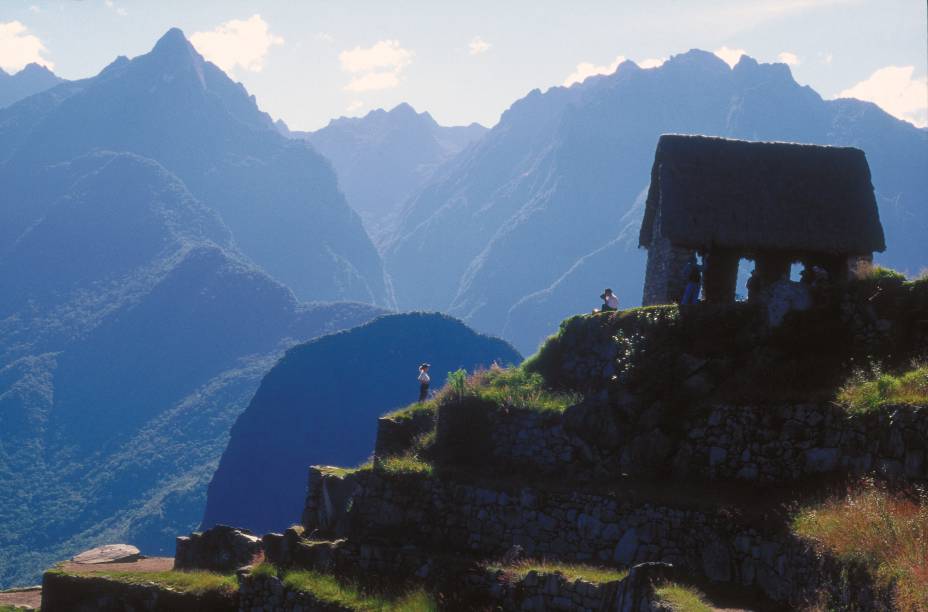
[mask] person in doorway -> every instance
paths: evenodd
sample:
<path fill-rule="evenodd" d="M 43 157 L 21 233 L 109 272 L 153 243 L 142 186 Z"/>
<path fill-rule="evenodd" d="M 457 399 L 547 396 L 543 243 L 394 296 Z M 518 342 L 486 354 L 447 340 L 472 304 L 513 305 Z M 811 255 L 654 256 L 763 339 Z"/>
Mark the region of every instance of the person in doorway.
<path fill-rule="evenodd" d="M 683 269 L 683 275 L 685 282 L 685 288 L 681 300 L 681 305 L 692 304 L 696 304 L 700 293 L 702 276 L 702 267 L 697 261 L 695 255 L 691 255 Z"/>
<path fill-rule="evenodd" d="M 430 382 L 430 377 L 428 373 L 430 368 L 430 364 L 424 363 L 419 366 L 419 372 L 418 381 L 420 385 L 419 400 L 420 403 L 425 401 L 428 395 Z"/>
<path fill-rule="evenodd" d="M 755 269 L 752 269 L 751 273 L 747 281 L 746 286 L 748 294 L 748 301 L 751 302 L 757 301 L 758 296 L 761 288 L 761 280 Z"/>
<path fill-rule="evenodd" d="M 610 288 L 606 288 L 600 298 L 604 301 L 601 310 L 602 312 L 613 311 L 617 311 L 619 303 L 617 297 Z"/>

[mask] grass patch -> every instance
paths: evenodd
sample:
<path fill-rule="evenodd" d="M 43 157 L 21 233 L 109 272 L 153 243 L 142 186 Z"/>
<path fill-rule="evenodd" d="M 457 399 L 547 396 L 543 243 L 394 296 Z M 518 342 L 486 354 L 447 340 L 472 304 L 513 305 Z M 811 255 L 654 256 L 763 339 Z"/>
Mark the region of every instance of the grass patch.
<path fill-rule="evenodd" d="M 581 400 L 582 396 L 578 393 L 557 391 L 549 388 L 540 374 L 528 371 L 522 367 L 506 368 L 494 368 L 477 372 L 462 381 L 457 398 L 475 397 L 498 405 L 520 409 L 560 413 Z"/>
<path fill-rule="evenodd" d="M 928 610 L 928 497 L 922 492 L 920 501 L 890 493 L 869 481 L 845 497 L 831 500 L 819 505 L 802 510 L 793 520 L 793 530 L 799 535 L 816 542 L 831 553 L 844 560 L 862 562 L 881 585 L 895 581 L 898 608 L 902 610 Z"/>
<path fill-rule="evenodd" d="M 434 416 L 437 406 L 437 397 L 420 403 L 415 403 L 400 409 L 388 413 L 382 416 L 398 421 L 411 420 L 419 416 Z"/>
<path fill-rule="evenodd" d="M 882 372 L 878 366 L 873 366 L 868 370 L 857 370 L 851 378 L 838 392 L 837 401 L 844 406 L 852 413 L 865 413 L 874 411 L 886 405 L 900 404 L 928 406 L 928 364 L 917 363 L 909 370 L 898 375 L 894 375 Z"/>
<path fill-rule="evenodd" d="M 559 573 L 567 579 L 572 581 L 579 578 L 592 583 L 599 584 L 623 580 L 629 573 L 625 570 L 615 568 L 576 564 L 531 560 L 527 560 L 504 567 L 494 567 L 490 569 L 499 569 L 519 580 L 523 579 L 528 573 L 533 571 L 543 574 Z"/>
<path fill-rule="evenodd" d="M 162 572 L 96 572 L 88 575 L 96 577 L 103 577 L 115 581 L 128 584 L 137 584 L 152 583 L 165 588 L 180 592 L 194 594 L 201 594 L 209 592 L 224 592 L 231 593 L 237 590 L 238 586 L 237 581 L 234 575 L 226 575 L 205 571 L 166 571 Z"/>
<path fill-rule="evenodd" d="M 322 474 L 335 476 L 339 478 L 343 478 L 349 475 L 362 471 L 366 471 L 372 469 L 373 465 L 373 460 L 369 460 L 357 466 L 349 468 L 338 466 L 317 466 Z"/>
<path fill-rule="evenodd" d="M 422 588 L 415 590 L 396 598 L 366 593 L 354 584 L 340 582 L 332 576 L 312 571 L 293 571 L 286 574 L 283 581 L 284 585 L 291 590 L 309 593 L 322 603 L 341 606 L 361 612 L 375 611 L 380 612 L 430 612 L 439 610 L 436 603 Z"/>
<path fill-rule="evenodd" d="M 433 473 L 433 466 L 429 463 L 412 454 L 397 456 L 390 456 L 378 460 L 376 469 L 381 472 L 394 476 L 399 475 L 408 475 L 431 476 Z"/>
<path fill-rule="evenodd" d="M 31 608 L 8 605 L 4 604 L 0 604 L 0 612 L 22 612 L 25 610 L 34 610 Z M 39 610 L 35 608 L 36 612 Z"/>
<path fill-rule="evenodd" d="M 671 582 L 660 585 L 656 588 L 655 592 L 659 600 L 667 604 L 676 612 L 711 612 L 715 609 L 705 600 L 704 594 L 694 588 Z"/>
<path fill-rule="evenodd" d="M 268 562 L 262 562 L 252 568 L 251 575 L 255 577 L 276 577 L 278 573 L 277 567 Z"/>

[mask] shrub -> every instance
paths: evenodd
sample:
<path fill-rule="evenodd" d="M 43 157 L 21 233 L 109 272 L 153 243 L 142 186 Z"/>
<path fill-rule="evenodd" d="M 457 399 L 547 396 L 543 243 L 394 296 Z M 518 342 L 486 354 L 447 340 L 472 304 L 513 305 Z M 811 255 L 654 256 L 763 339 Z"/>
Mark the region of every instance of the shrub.
<path fill-rule="evenodd" d="M 454 397 L 459 401 L 463 398 L 466 390 L 467 376 L 467 371 L 463 369 L 459 369 L 448 373 L 446 383 Z"/>
<path fill-rule="evenodd" d="M 814 541 L 841 559 L 863 562 L 878 582 L 885 585 L 895 581 L 898 608 L 902 610 L 928 610 L 928 498 L 922 491 L 918 500 L 898 494 L 892 494 L 870 481 L 865 481 L 862 485 L 845 496 L 800 511 L 793 521 L 793 529 L 799 535 Z"/>
<path fill-rule="evenodd" d="M 891 281 L 902 282 L 906 280 L 905 274 L 889 268 L 867 262 L 862 262 L 857 267 L 854 273 L 857 279 L 861 280 L 876 281 L 883 281 L 887 280 Z"/>
<path fill-rule="evenodd" d="M 477 372 L 468 379 L 467 394 L 500 406 L 502 406 L 546 412 L 562 412 L 570 406 L 580 401 L 581 397 L 578 393 L 557 391 L 548 388 L 542 376 L 519 367 L 504 369 L 494 369 Z"/>
<path fill-rule="evenodd" d="M 408 475 L 431 476 L 433 472 L 433 466 L 429 463 L 410 453 L 402 456 L 392 456 L 379 459 L 376 465 L 377 470 L 390 475 Z"/>
<path fill-rule="evenodd" d="M 928 364 L 914 362 L 911 369 L 898 375 L 884 373 L 878 364 L 870 366 L 869 370 L 858 369 L 838 392 L 837 401 L 846 407 L 851 413 L 865 413 L 877 410 L 883 406 L 893 404 L 902 404 L 928 406 Z"/>

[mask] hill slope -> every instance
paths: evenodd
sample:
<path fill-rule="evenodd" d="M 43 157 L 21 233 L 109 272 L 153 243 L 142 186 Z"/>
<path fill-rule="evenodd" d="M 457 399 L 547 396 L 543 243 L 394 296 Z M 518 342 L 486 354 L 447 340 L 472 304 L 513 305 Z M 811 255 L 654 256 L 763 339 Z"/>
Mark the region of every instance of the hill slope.
<path fill-rule="evenodd" d="M 289 350 L 283 359 L 267 374 L 249 406 L 232 427 L 231 438 L 209 487 L 203 527 L 221 523 L 246 527 L 258 533 L 280 531 L 299 519 L 304 497 L 307 466 L 317 463 L 355 465 L 367 458 L 375 437 L 376 416 L 416 400 L 418 391 L 417 366 L 422 360 L 431 362 L 434 387 L 442 386 L 445 373 L 462 367 L 471 370 L 482 365 L 518 363 L 522 358 L 511 346 L 498 339 L 478 335 L 457 320 L 438 314 L 413 313 L 381 317 L 362 327 L 320 338 Z"/>
<path fill-rule="evenodd" d="M 96 153 L 44 169 L 35 175 L 23 175 L 8 166 L 0 167 L 0 179 L 14 197 L 0 212 L 0 226 L 7 230 L 34 218 L 15 238 L 7 237 L 0 247 L 0 274 L 5 280 L 0 303 L 0 495 L 5 501 L 0 507 L 0 585 L 34 581 L 42 568 L 87 546 L 114 539 L 133 540 L 149 554 L 169 552 L 175 532 L 193 527 L 201 516 L 205 487 L 224 445 L 230 425 L 253 393 L 262 375 L 291 343 L 361 323 L 383 311 L 363 304 L 301 305 L 290 292 L 237 252 L 221 219 L 194 198 L 179 179 L 156 162 L 132 154 Z"/>
<path fill-rule="evenodd" d="M 878 259 L 891 266 L 917 272 L 925 253 L 922 237 L 928 229 L 928 210 L 922 205 L 928 179 L 921 168 L 928 166 L 928 134 L 870 104 L 853 100 L 825 101 L 811 89 L 797 84 L 784 64 L 759 64 L 746 56 L 733 69 L 710 53 L 695 50 L 672 58 L 659 68 L 643 69 L 631 62 L 623 63 L 613 75 L 590 78 L 580 85 L 533 92 L 515 103 L 483 140 L 448 163 L 404 206 L 397 229 L 383 242 L 384 258 L 400 306 L 444 309 L 483 331 L 502 335 L 530 353 L 554 322 L 597 305 L 596 297 L 606 285 L 616 289 L 624 306 L 640 303 L 645 257 L 627 231 L 640 222 L 641 208 L 635 203 L 648 184 L 655 145 L 661 133 L 697 133 L 741 138 L 858 146 L 868 155 L 889 250 Z M 437 272 L 422 278 L 422 261 Z"/>

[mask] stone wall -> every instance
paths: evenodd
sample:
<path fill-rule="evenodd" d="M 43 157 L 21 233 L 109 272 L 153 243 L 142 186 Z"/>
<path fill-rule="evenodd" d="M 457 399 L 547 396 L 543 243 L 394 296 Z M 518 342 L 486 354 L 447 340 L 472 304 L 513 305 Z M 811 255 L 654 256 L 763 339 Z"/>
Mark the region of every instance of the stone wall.
<path fill-rule="evenodd" d="M 643 305 L 665 304 L 678 302 L 681 298 L 685 285 L 685 280 L 683 276 L 683 269 L 688 259 L 695 251 L 672 246 L 669 240 L 660 235 L 660 211 L 658 211 L 653 226 L 651 243 L 648 249 L 648 255 L 642 301 Z"/>
<path fill-rule="evenodd" d="M 128 584 L 100 577 L 70 575 L 56 572 L 48 572 L 43 576 L 42 610 L 48 612 L 123 612 L 130 610 L 161 612 L 230 612 L 238 609 L 237 594 L 213 592 L 201 594 L 180 593 L 152 584 Z"/>
<path fill-rule="evenodd" d="M 528 556 L 624 567 L 651 561 L 667 562 L 695 576 L 702 576 L 711 581 L 755 588 L 773 600 L 797 605 L 811 601 L 825 591 L 833 601 L 890 600 L 891 590 L 877 588 L 863 569 L 840 564 L 784 530 L 770 530 L 722 510 L 712 513 L 690 508 L 631 502 L 621 493 L 548 492 L 531 488 L 516 489 L 447 482 L 419 476 L 390 477 L 373 472 L 363 472 L 347 477 L 357 488 L 349 504 L 338 510 L 348 518 L 344 534 L 355 540 L 394 540 L 427 548 L 438 546 L 447 551 L 459 550 L 490 558 L 502 556 L 511 545 L 520 545 Z"/>
<path fill-rule="evenodd" d="M 320 601 L 310 593 L 292 590 L 284 586 L 279 578 L 272 576 L 254 576 L 250 574 L 239 574 L 239 604 L 238 611 L 243 612 L 252 612 L 256 610 L 271 612 L 353 612 L 352 608 Z"/>
<path fill-rule="evenodd" d="M 886 479 L 916 482 L 928 480 L 928 408 L 905 406 L 883 407 L 879 412 L 849 416 L 843 409 L 830 403 L 751 406 L 716 404 L 703 407 L 699 414 L 687 415 L 677 428 L 666 427 L 665 408 L 658 404 L 631 416 L 615 405 L 586 403 L 568 409 L 564 414 L 513 409 L 485 411 L 481 418 L 490 420 L 484 429 L 490 437 L 490 444 L 481 445 L 487 465 L 574 480 L 613 480 L 624 474 L 672 474 L 678 478 L 731 479 L 764 482 L 785 482 L 828 474 L 857 474 L 874 473 Z M 442 439 L 473 438 L 474 432 L 466 417 L 447 421 L 461 424 L 458 432 L 444 425 Z"/>

